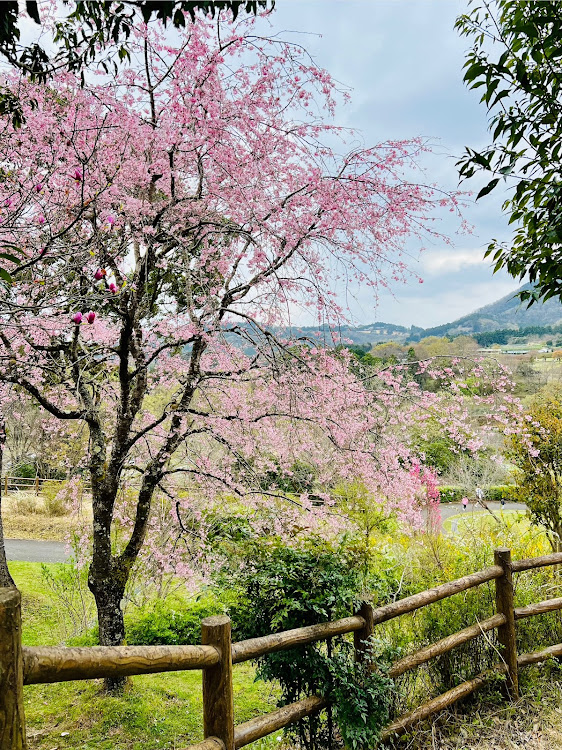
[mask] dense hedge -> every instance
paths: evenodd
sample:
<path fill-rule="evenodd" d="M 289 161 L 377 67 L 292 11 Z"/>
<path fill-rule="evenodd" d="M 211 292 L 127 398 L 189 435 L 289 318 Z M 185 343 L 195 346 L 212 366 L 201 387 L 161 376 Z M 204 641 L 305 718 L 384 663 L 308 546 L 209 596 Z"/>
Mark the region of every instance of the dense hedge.
<path fill-rule="evenodd" d="M 494 501 L 499 502 L 502 498 L 507 501 L 517 501 L 515 494 L 515 485 L 497 485 L 484 488 L 484 501 Z M 440 503 L 460 502 L 464 496 L 468 497 L 471 501 L 475 500 L 474 495 L 464 487 L 460 486 L 439 486 L 440 498 Z"/>

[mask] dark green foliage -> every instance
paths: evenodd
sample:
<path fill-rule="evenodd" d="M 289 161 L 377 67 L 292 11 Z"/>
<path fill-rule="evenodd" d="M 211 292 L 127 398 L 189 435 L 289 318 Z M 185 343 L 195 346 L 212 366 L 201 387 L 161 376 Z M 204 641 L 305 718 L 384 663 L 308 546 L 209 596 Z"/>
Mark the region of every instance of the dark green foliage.
<path fill-rule="evenodd" d="M 239 599 L 231 614 L 237 639 L 254 637 L 349 616 L 357 606 L 361 579 L 356 560 L 349 550 L 334 548 L 321 539 L 311 539 L 298 548 L 290 548 L 277 541 L 251 545 L 244 563 L 234 575 L 240 592 Z M 267 680 L 278 680 L 281 686 L 283 705 L 309 695 L 324 694 L 334 701 L 334 713 L 341 735 L 352 749 L 373 747 L 382 726 L 387 722 L 392 693 L 390 680 L 379 670 L 368 670 L 354 666 L 352 645 L 344 638 L 335 638 L 327 645 L 322 642 L 269 655 L 258 660 L 258 677 Z M 313 717 L 290 731 L 305 748 L 329 747 L 332 740 L 330 736 L 331 721 Z"/>
<path fill-rule="evenodd" d="M 527 338 L 531 336 L 542 336 L 556 332 L 560 330 L 558 326 L 529 326 L 521 329 L 501 329 L 494 331 L 489 331 L 473 334 L 473 337 L 481 347 L 487 347 L 494 344 L 507 345 L 510 338 Z"/>
<path fill-rule="evenodd" d="M 11 473 L 13 477 L 30 478 L 35 478 L 37 473 L 36 471 L 36 467 L 34 463 L 27 463 L 25 464 L 21 464 L 12 469 Z"/>
<path fill-rule="evenodd" d="M 449 470 L 459 455 L 455 450 L 455 446 L 452 440 L 446 437 L 439 437 L 432 440 L 425 441 L 421 440 L 416 441 L 416 448 L 425 455 L 425 460 L 426 464 L 434 468 L 438 474 L 444 474 Z"/>
<path fill-rule="evenodd" d="M 391 665 L 391 660 L 387 659 L 383 671 L 381 655 L 373 642 L 372 662 L 377 664 L 377 668 L 374 672 L 371 662 L 358 663 L 344 651 L 335 652 L 328 664 L 329 674 L 331 683 L 328 694 L 334 705 L 335 719 L 346 748 L 350 750 L 361 750 L 373 747 L 379 736 L 382 728 L 388 723 L 394 696 L 394 681 L 386 675 L 386 671 Z M 386 651 L 385 656 L 395 656 L 395 652 Z"/>
<path fill-rule="evenodd" d="M 539 0 L 495 0 L 495 2 L 477 2 L 469 13 L 458 18 L 456 26 L 462 35 L 471 38 L 474 43 L 465 63 L 464 81 L 471 88 L 480 88 L 482 102 L 488 110 L 492 144 L 480 152 L 468 147 L 459 165 L 460 176 L 467 179 L 480 172 L 491 180 L 479 193 L 480 198 L 508 181 L 513 190 L 502 206 L 516 227 L 513 238 L 504 244 L 495 240 L 489 245 L 486 255 L 494 261 L 496 271 L 504 267 L 512 276 L 522 279 L 526 276 L 537 287 L 521 291 L 518 295 L 530 305 L 539 299 L 562 298 L 561 266 L 562 260 L 562 182 L 561 178 L 562 124 L 560 105 L 562 98 L 562 9 L 559 3 Z"/>

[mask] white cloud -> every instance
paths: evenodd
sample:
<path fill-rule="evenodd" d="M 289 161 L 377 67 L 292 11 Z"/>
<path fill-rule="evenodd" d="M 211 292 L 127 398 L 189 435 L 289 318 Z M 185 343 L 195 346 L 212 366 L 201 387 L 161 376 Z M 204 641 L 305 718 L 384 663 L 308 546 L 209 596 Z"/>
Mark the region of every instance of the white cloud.
<path fill-rule="evenodd" d="M 427 250 L 423 252 L 420 258 L 420 265 L 423 273 L 439 276 L 458 272 L 464 269 L 472 267 L 490 266 L 490 260 L 483 258 L 484 250 L 480 248 L 462 249 L 448 248 Z"/>

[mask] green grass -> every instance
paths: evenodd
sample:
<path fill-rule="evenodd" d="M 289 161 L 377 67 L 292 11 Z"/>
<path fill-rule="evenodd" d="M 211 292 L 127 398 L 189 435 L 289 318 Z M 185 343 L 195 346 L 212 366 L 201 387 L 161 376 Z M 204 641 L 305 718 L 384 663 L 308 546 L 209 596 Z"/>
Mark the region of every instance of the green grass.
<path fill-rule="evenodd" d="M 180 748 L 202 739 L 202 691 L 200 670 L 133 677 L 124 694 L 116 696 L 103 694 L 101 680 L 25 686 L 24 693 L 29 750 L 64 750 L 154 750 L 158 748 Z M 43 582 L 40 563 L 11 562 L 10 571 L 22 595 L 23 645 L 55 645 L 61 643 L 65 629 L 65 614 Z M 255 716 L 274 710 L 277 696 L 275 686 L 255 680 L 255 671 L 250 663 L 234 666 L 234 698 L 236 723 L 241 723 Z M 280 747 L 275 735 L 254 746 L 261 749 Z"/>
<path fill-rule="evenodd" d="M 525 534 L 544 536 L 544 531 L 536 526 L 531 524 L 526 515 L 525 511 L 513 510 L 494 510 L 495 518 L 487 511 L 467 512 L 454 515 L 444 521 L 443 526 L 445 531 L 450 535 L 463 537 L 474 534 L 481 535 L 487 531 L 499 527 L 496 518 L 513 534 L 521 536 Z"/>

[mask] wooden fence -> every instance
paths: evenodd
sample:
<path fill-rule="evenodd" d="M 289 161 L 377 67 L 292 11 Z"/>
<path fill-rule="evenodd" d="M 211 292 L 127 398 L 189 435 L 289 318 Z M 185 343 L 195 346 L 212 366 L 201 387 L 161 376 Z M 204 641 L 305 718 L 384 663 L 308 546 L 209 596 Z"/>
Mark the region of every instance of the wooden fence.
<path fill-rule="evenodd" d="M 357 660 L 365 659 L 365 643 L 377 625 L 490 581 L 495 580 L 496 614 L 401 659 L 392 666 L 389 675 L 396 677 L 489 631 L 497 628 L 503 662 L 394 720 L 384 731 L 383 740 L 405 732 L 416 723 L 472 693 L 499 674 L 506 674 L 505 688 L 508 698 L 518 698 L 518 672 L 521 667 L 562 656 L 562 643 L 531 653 L 518 655 L 516 648 L 516 621 L 535 615 L 562 609 L 562 597 L 518 608 L 514 607 L 512 574 L 545 566 L 562 564 L 562 553 L 512 562 L 510 549 L 499 549 L 494 552 L 494 566 L 375 609 L 365 602 L 355 615 L 337 621 L 305 627 L 231 644 L 230 619 L 225 616 L 210 617 L 202 621 L 202 645 L 168 646 L 139 646 L 70 648 L 66 647 L 22 647 L 20 595 L 16 589 L 0 589 L 0 750 L 22 750 L 26 747 L 23 702 L 23 685 L 196 669 L 203 669 L 203 722 L 205 739 L 186 750 L 236 750 L 326 707 L 329 703 L 324 697 L 312 696 L 236 726 L 234 720 L 232 672 L 233 665 L 271 653 L 353 632 Z"/>
<path fill-rule="evenodd" d="M 50 479 L 38 477 L 16 477 L 7 475 L 0 478 L 0 486 L 6 495 L 9 491 L 19 491 L 21 490 L 34 492 L 38 496 L 45 482 L 62 482 L 63 480 Z"/>

